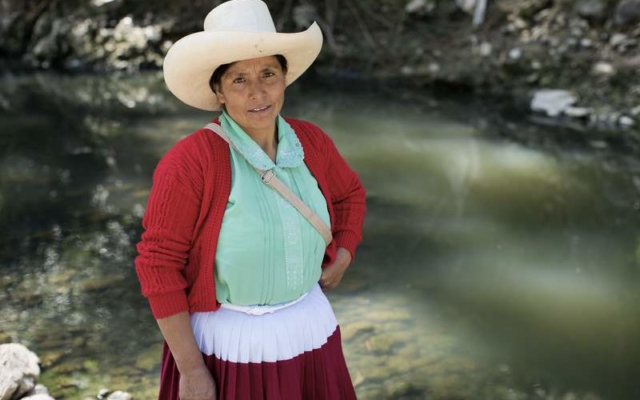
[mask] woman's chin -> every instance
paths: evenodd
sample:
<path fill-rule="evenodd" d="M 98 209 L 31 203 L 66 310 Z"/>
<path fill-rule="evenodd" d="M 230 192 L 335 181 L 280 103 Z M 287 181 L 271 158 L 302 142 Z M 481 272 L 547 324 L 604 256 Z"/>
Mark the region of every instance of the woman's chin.
<path fill-rule="evenodd" d="M 248 112 L 246 115 L 246 120 L 252 125 L 262 128 L 266 128 L 273 125 L 277 117 L 277 113 L 272 110 L 268 110 L 268 112 Z"/>

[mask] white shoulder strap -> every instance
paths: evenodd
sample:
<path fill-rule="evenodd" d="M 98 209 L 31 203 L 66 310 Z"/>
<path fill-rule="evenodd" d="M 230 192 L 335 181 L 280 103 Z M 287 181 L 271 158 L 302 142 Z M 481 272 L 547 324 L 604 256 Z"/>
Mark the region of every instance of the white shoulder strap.
<path fill-rule="evenodd" d="M 284 184 L 278 179 L 272 170 L 263 170 L 253 167 L 261 177 L 262 182 L 273 188 L 284 198 L 294 206 L 322 236 L 328 246 L 332 240 L 332 235 L 329 228 L 316 213 L 312 210 Z M 241 154 L 230 139 L 228 135 L 219 124 L 209 123 L 204 127 L 217 134 Z"/>

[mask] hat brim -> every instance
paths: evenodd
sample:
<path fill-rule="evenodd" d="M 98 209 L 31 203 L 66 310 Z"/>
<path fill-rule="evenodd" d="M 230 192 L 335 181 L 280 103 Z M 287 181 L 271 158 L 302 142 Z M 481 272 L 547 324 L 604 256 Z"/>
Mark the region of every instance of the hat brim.
<path fill-rule="evenodd" d="M 287 59 L 286 85 L 291 84 L 306 71 L 317 57 L 322 47 L 322 33 L 315 21 L 306 31 L 295 33 L 257 32 L 211 32 L 205 31 L 191 34 L 177 41 L 169 50 L 164 60 L 163 67 L 164 79 L 170 91 L 184 103 L 202 110 L 215 111 L 220 110 L 220 103 L 209 86 L 209 81 L 214 70 L 222 64 L 279 54 Z"/>

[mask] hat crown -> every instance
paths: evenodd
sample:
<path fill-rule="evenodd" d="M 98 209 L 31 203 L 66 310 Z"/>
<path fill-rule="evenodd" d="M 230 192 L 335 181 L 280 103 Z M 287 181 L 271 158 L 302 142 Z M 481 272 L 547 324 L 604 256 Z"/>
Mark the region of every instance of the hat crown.
<path fill-rule="evenodd" d="M 276 32 L 274 23 L 267 6 L 262 0 L 232 0 L 221 4 L 210 12 L 204 20 L 204 31 L 215 31 L 256 32 Z"/>

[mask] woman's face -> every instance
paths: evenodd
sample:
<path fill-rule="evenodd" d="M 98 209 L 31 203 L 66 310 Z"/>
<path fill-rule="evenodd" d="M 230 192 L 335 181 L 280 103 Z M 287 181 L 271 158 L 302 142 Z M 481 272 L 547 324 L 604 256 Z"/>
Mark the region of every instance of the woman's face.
<path fill-rule="evenodd" d="M 221 78 L 217 93 L 220 103 L 225 105 L 227 113 L 248 133 L 275 132 L 276 118 L 283 106 L 285 87 L 285 74 L 275 56 L 264 57 L 235 62 L 227 70 Z"/>

